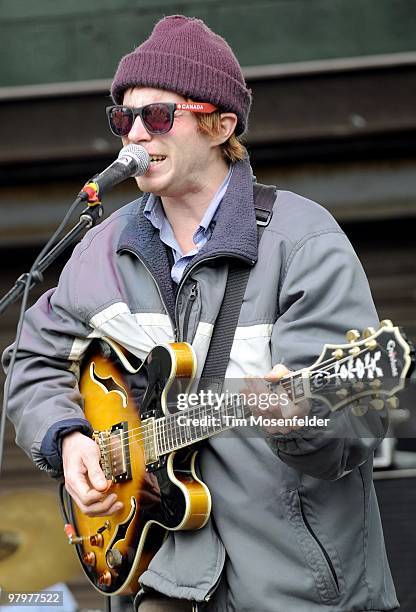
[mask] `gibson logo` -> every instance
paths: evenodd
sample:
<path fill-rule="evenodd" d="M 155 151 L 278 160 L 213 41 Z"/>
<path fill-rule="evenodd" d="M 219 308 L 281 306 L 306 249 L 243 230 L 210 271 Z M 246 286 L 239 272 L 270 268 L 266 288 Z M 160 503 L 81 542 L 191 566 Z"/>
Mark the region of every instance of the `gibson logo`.
<path fill-rule="evenodd" d="M 178 103 L 177 106 L 178 109 L 187 110 L 203 110 L 203 105 L 199 104 L 185 103 Z"/>
<path fill-rule="evenodd" d="M 393 376 L 397 376 L 398 372 L 397 365 L 397 354 L 395 350 L 396 344 L 397 343 L 393 340 L 389 340 L 387 344 L 387 350 Z"/>

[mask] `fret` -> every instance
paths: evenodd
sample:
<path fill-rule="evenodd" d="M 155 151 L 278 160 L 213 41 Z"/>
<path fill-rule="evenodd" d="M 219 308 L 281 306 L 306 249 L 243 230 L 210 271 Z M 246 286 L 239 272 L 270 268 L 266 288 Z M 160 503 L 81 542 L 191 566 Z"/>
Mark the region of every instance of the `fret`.
<path fill-rule="evenodd" d="M 193 438 L 192 437 L 191 425 L 187 423 L 185 426 L 186 437 L 186 441 L 189 443 L 192 442 Z"/>
<path fill-rule="evenodd" d="M 158 455 L 160 454 L 161 450 L 160 451 L 161 446 L 160 441 L 160 424 L 159 420 L 156 420 L 155 423 L 155 433 L 156 447 L 156 451 Z"/>
<path fill-rule="evenodd" d="M 202 417 L 200 420 L 200 424 L 201 436 L 204 437 L 206 436 L 208 432 L 207 421 L 207 414 L 205 406 L 202 411 Z"/>
<path fill-rule="evenodd" d="M 169 417 L 169 423 L 167 439 L 168 441 L 168 452 L 172 452 L 175 448 L 174 439 L 173 428 L 175 421 L 175 419 L 170 416 Z"/>
<path fill-rule="evenodd" d="M 166 453 L 170 452 L 169 445 L 169 439 L 170 421 L 170 417 L 169 415 L 165 417 L 164 424 L 164 452 Z"/>
<path fill-rule="evenodd" d="M 290 399 L 294 402 L 304 399 L 305 396 L 304 383 L 302 375 L 293 376 L 282 379 L 287 381 L 287 378 L 290 378 L 291 390 L 291 395 Z"/>
<path fill-rule="evenodd" d="M 184 445 L 186 445 L 186 438 L 183 426 L 177 424 L 177 421 L 175 425 L 176 429 L 176 434 L 179 434 L 179 442 L 181 446 Z"/>
<path fill-rule="evenodd" d="M 290 394 L 289 398 L 292 402 L 295 398 L 295 392 L 294 381 L 294 377 L 291 377 L 290 380 Z M 289 390 L 287 390 L 288 392 L 289 394 Z"/>
<path fill-rule="evenodd" d="M 168 448 L 167 429 L 167 420 L 168 419 L 164 418 L 163 429 L 163 442 L 164 448 L 166 453 Z"/>
<path fill-rule="evenodd" d="M 166 450 L 164 436 L 164 426 L 162 418 L 158 419 L 159 441 L 160 439 L 159 448 L 159 454 L 163 454 Z"/>

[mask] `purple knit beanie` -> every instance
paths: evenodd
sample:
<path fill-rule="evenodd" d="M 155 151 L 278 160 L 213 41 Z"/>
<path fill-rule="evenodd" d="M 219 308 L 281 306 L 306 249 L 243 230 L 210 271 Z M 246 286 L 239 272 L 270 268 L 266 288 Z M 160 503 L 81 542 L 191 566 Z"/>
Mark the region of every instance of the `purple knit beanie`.
<path fill-rule="evenodd" d="M 122 103 L 124 91 L 130 87 L 141 86 L 169 90 L 199 102 L 209 102 L 217 106 L 224 112 L 234 112 L 237 116 L 236 135 L 242 134 L 246 130 L 248 115 L 251 103 L 251 92 L 247 87 L 239 64 L 232 50 L 225 40 L 210 29 L 199 19 L 178 15 L 164 17 L 156 24 L 150 37 L 132 52 L 121 59 L 111 87 L 112 98 L 117 105 Z"/>

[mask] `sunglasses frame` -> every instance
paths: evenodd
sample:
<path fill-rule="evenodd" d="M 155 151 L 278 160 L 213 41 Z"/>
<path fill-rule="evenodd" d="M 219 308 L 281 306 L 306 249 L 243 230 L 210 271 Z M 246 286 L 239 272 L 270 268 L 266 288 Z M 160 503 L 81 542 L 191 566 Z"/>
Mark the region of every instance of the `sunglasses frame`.
<path fill-rule="evenodd" d="M 196 113 L 212 113 L 218 110 L 216 106 L 210 103 L 194 102 L 182 102 L 178 103 L 162 102 L 155 102 L 136 108 L 124 105 L 114 105 L 106 107 L 106 112 L 111 132 L 118 137 L 125 137 L 131 130 L 137 117 L 139 116 L 146 131 L 151 135 L 162 135 L 168 133 L 172 128 L 174 120 L 174 116 L 175 110 L 184 110 Z M 170 122 L 168 129 L 161 131 L 157 130 L 153 130 L 146 125 L 146 122 L 143 117 L 143 110 L 151 106 L 157 106 L 163 105 L 168 109 Z M 117 134 L 113 129 L 111 115 L 115 109 L 124 109 L 130 112 L 133 119 L 129 130 L 124 134 Z"/>

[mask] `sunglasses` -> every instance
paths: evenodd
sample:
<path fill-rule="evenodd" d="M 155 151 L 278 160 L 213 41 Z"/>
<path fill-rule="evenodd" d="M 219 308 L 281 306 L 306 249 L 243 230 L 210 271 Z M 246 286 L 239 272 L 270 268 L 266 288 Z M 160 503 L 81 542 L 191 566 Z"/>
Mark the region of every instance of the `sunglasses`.
<path fill-rule="evenodd" d="M 135 119 L 139 116 L 147 132 L 152 135 L 156 135 L 165 134 L 171 130 L 174 120 L 174 114 L 175 110 L 184 110 L 196 113 L 212 113 L 218 108 L 210 103 L 193 103 L 153 103 L 137 108 L 120 105 L 110 106 L 106 108 L 110 129 L 114 135 L 121 137 L 126 136 L 132 129 Z"/>

